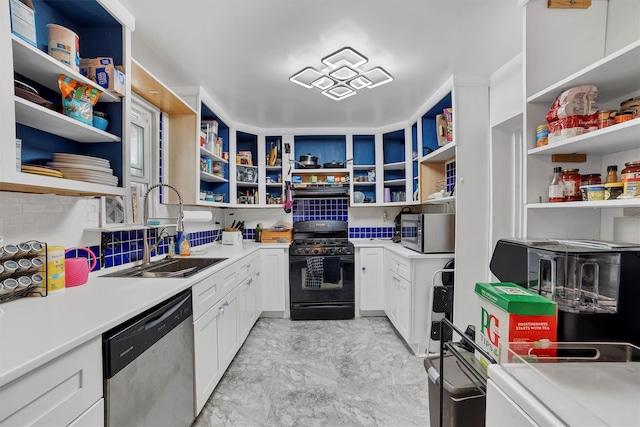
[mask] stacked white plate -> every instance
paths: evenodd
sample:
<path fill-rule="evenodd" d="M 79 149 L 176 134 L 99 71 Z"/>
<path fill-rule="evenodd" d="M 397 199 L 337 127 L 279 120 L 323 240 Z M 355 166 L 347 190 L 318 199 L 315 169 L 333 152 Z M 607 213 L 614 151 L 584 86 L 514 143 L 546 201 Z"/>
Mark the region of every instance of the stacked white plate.
<path fill-rule="evenodd" d="M 113 186 L 118 186 L 118 177 L 113 175 L 113 171 L 110 167 L 110 162 L 105 159 L 83 155 L 63 153 L 53 153 L 53 161 L 46 164 L 62 173 L 63 178 L 88 182 Z"/>

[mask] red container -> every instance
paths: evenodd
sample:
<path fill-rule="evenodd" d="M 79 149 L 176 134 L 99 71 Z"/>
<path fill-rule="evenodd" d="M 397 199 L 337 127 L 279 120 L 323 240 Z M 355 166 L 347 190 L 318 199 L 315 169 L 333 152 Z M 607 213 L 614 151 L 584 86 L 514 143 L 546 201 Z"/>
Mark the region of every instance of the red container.
<path fill-rule="evenodd" d="M 581 176 L 579 173 L 579 169 L 566 169 L 562 171 L 562 176 L 564 183 L 564 191 L 565 201 L 578 201 L 582 200 L 581 194 L 580 194 Z"/>

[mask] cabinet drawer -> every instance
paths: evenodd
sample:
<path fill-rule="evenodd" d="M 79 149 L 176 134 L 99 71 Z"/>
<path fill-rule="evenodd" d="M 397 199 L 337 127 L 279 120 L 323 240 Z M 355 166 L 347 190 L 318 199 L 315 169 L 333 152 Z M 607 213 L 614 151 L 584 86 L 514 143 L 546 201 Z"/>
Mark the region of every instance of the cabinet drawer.
<path fill-rule="evenodd" d="M 257 271 L 257 265 L 259 260 L 258 255 L 254 253 L 246 257 L 239 261 L 239 269 L 238 267 L 239 275 L 239 282 L 243 281 L 256 271 Z"/>
<path fill-rule="evenodd" d="M 410 273 L 410 260 L 402 257 L 394 253 L 387 251 L 385 255 L 387 257 L 389 269 L 403 278 L 410 281 L 411 280 Z"/>
<path fill-rule="evenodd" d="M 224 296 L 240 283 L 241 279 L 239 269 L 241 265 L 241 262 L 236 262 L 231 265 L 227 267 L 219 272 L 220 278 L 219 278 L 221 293 L 219 295 Z"/>
<path fill-rule="evenodd" d="M 221 287 L 221 272 L 216 272 L 196 284 L 192 287 L 193 307 L 193 319 L 196 320 L 210 308 L 217 303 L 223 294 Z"/>
<path fill-rule="evenodd" d="M 0 426 L 36 426 L 69 425 L 102 397 L 102 353 L 101 338 L 99 337 L 76 348 L 0 388 Z"/>

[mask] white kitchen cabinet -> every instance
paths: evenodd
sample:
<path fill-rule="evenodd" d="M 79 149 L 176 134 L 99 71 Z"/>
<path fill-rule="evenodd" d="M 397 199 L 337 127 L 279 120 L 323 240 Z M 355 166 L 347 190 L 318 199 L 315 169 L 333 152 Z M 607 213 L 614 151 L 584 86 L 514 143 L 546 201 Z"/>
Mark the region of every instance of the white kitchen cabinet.
<path fill-rule="evenodd" d="M 261 311 L 269 313 L 277 313 L 280 315 L 286 312 L 286 298 L 289 288 L 288 259 L 288 249 L 284 248 L 260 248 L 261 263 L 260 270 L 261 274 L 260 279 L 260 289 Z"/>
<path fill-rule="evenodd" d="M 100 426 L 104 424 L 104 398 L 101 399 L 84 412 L 84 413 L 70 424 L 69 423 L 69 427 L 91 427 Z"/>
<path fill-rule="evenodd" d="M 258 317 L 258 300 L 259 278 L 260 272 L 254 272 L 239 285 L 239 332 L 241 340 L 245 340 Z"/>
<path fill-rule="evenodd" d="M 236 288 L 222 299 L 213 309 L 219 312 L 219 318 L 218 351 L 220 363 L 225 369 L 232 360 L 239 346 L 239 289 Z"/>
<path fill-rule="evenodd" d="M 359 309 L 365 311 L 380 310 L 384 310 L 383 299 L 384 267 L 383 260 L 384 251 L 383 248 L 358 248 L 356 251 L 356 286 L 358 290 L 359 300 Z"/>
<path fill-rule="evenodd" d="M 103 398 L 102 361 L 102 339 L 97 337 L 23 376 L 0 388 L 0 426 L 35 426 L 68 425 Z M 99 416 L 88 415 L 93 419 L 97 419 L 102 425 L 104 413 Z"/>
<path fill-rule="evenodd" d="M 442 286 L 441 274 L 437 270 L 443 269 L 448 262 L 453 258 L 453 254 L 432 254 L 421 257 L 408 257 L 389 249 L 384 249 L 385 278 L 383 295 L 384 299 L 383 303 L 385 313 L 408 345 L 416 355 L 422 355 L 439 351 L 439 341 L 430 341 L 432 323 L 436 322 L 435 327 L 439 327 L 437 322 L 445 315 L 439 313 L 432 313 L 433 286 Z"/>
<path fill-rule="evenodd" d="M 407 278 L 410 277 L 409 270 L 409 261 L 401 259 L 397 254 L 388 251 L 385 254 L 385 261 L 387 273 L 387 277 L 384 294 L 385 300 L 385 312 L 396 329 L 408 343 L 410 340 L 410 331 L 411 327 L 410 323 L 412 306 L 411 305 L 411 284 Z"/>
<path fill-rule="evenodd" d="M 221 369 L 220 358 L 218 352 L 219 319 L 220 315 L 219 311 L 212 307 L 202 316 L 194 322 L 194 343 L 195 379 L 195 394 L 196 416 L 202 409 L 218 382 L 221 375 Z"/>
<path fill-rule="evenodd" d="M 53 1 L 38 2 L 36 8 L 36 30 L 38 39 L 35 47 L 10 32 L 9 8 L 7 4 L 0 8 L 0 28 L 6 36 L 0 44 L 0 54 L 7 64 L 0 72 L 0 92 L 5 94 L 0 103 L 3 116 L 0 120 L 1 137 L 0 152 L 0 190 L 73 195 L 124 195 L 129 193 L 129 183 L 126 151 L 128 136 L 128 117 L 130 109 L 129 89 L 125 89 L 125 96 L 121 98 L 103 90 L 95 83 L 87 79 L 47 54 L 46 24 L 55 22 L 64 24 L 78 34 L 80 39 L 80 55 L 84 58 L 103 56 L 113 57 L 115 62 L 128 70 L 130 61 L 129 49 L 133 19 L 115 0 L 85 2 L 83 14 L 71 13 L 66 5 Z M 111 120 L 106 132 L 14 95 L 13 78 L 33 86 L 42 97 L 55 104 L 62 104 L 59 93 L 58 78 L 62 73 L 83 84 L 99 88 L 102 92 L 94 109 L 107 113 Z M 118 185 L 114 186 L 26 173 L 21 172 L 17 161 L 28 164 L 43 159 L 51 159 L 54 151 L 99 157 L 110 161 L 113 174 L 119 178 Z M 21 139 L 21 145 L 16 145 L 16 139 Z"/>
<path fill-rule="evenodd" d="M 199 414 L 252 327 L 259 316 L 258 292 L 261 273 L 259 269 L 259 252 L 254 252 L 202 280 L 192 287 L 194 320 L 195 400 L 195 417 Z"/>

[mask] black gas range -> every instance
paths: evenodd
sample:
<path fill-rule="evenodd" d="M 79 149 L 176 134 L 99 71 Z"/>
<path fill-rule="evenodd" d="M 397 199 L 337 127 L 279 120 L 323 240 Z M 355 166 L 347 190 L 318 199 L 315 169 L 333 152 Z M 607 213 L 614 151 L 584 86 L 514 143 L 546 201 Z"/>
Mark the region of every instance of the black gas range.
<path fill-rule="evenodd" d="M 299 319 L 316 320 L 353 318 L 355 310 L 354 247 L 348 239 L 348 225 L 347 221 L 320 220 L 316 221 L 301 221 L 293 224 L 293 240 L 290 246 L 290 284 L 291 318 L 295 320 Z"/>

